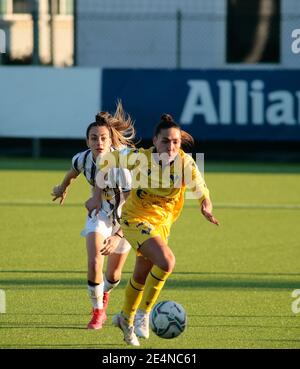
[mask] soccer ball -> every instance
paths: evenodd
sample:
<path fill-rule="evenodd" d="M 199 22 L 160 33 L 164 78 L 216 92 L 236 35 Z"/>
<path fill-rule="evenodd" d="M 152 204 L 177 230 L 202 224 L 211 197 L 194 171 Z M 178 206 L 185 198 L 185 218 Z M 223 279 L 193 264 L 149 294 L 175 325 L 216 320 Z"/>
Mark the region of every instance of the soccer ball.
<path fill-rule="evenodd" d="M 152 310 L 150 316 L 150 326 L 152 330 L 155 334 L 161 338 L 169 339 L 174 338 L 180 335 L 185 329 L 187 320 L 186 313 L 183 307 L 179 304 L 173 301 L 163 301 L 156 304 Z"/>

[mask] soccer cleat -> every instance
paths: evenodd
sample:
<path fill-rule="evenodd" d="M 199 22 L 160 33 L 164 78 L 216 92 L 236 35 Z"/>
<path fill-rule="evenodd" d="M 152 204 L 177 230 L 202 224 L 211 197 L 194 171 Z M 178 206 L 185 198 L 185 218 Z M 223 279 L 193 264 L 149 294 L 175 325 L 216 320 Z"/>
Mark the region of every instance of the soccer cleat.
<path fill-rule="evenodd" d="M 105 310 L 107 309 L 110 295 L 108 292 L 104 292 L 103 297 L 103 309 Z"/>
<path fill-rule="evenodd" d="M 121 314 L 123 313 L 118 313 L 113 317 L 112 321 L 113 325 L 119 328 L 123 331 L 124 337 L 124 341 L 129 345 L 136 346 L 140 346 L 138 339 L 134 331 L 134 326 L 129 326 L 127 321 L 123 315 Z"/>
<path fill-rule="evenodd" d="M 141 310 L 138 310 L 136 314 L 134 323 L 135 331 L 136 335 L 140 338 L 143 338 L 148 339 L 149 337 L 149 318 L 150 314 L 145 312 Z"/>
<path fill-rule="evenodd" d="M 104 309 L 99 309 L 95 308 L 92 313 L 93 315 L 91 321 L 88 323 L 87 328 L 88 329 L 93 329 L 98 330 L 96 329 L 101 329 L 103 325 L 107 318 L 106 314 Z"/>

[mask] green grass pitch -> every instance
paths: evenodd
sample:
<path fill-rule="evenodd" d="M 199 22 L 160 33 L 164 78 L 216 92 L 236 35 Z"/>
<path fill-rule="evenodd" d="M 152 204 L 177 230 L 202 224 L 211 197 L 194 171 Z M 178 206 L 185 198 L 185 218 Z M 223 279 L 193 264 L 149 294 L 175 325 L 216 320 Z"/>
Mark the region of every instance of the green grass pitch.
<path fill-rule="evenodd" d="M 300 235 L 299 230 L 300 208 L 300 165 L 207 163 L 205 176 L 215 207 L 214 213 L 221 223 L 220 227 L 211 226 L 201 215 L 195 201 L 187 200 L 183 213 L 172 229 L 170 244 L 176 256 L 176 268 L 163 289 L 159 300 L 175 300 L 184 306 L 187 312 L 188 324 L 186 331 L 176 339 L 170 340 L 161 339 L 152 334 L 149 340 L 141 341 L 141 348 L 300 348 L 300 314 L 292 312 L 292 292 L 300 287 Z M 89 189 L 84 179 L 80 178 L 74 183 L 64 206 L 52 203 L 50 193 L 53 186 L 60 182 L 70 163 L 64 160 L 14 160 L 1 158 L 0 163 L 1 198 L 0 203 L 0 289 L 4 290 L 6 297 L 6 314 L 0 314 L 0 348 L 127 348 L 118 329 L 112 326 L 110 317 L 121 309 L 125 285 L 133 269 L 134 255 L 133 251 L 125 264 L 122 282 L 113 293 L 108 310 L 108 321 L 100 332 L 85 329 L 90 316 L 90 306 L 86 289 L 86 254 L 84 240 L 79 234 L 84 224 L 86 214 L 82 203 L 89 197 Z"/>

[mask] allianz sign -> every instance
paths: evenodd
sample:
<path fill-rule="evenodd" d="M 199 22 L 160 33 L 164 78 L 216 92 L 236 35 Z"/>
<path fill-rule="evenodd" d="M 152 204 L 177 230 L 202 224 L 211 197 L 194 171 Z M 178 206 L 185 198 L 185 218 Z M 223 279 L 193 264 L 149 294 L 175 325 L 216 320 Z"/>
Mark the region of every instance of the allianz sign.
<path fill-rule="evenodd" d="M 210 81 L 203 79 L 188 79 L 187 82 L 188 91 L 179 121 L 183 124 L 188 125 L 193 124 L 195 118 L 201 117 L 207 125 L 230 125 L 233 123 L 240 126 L 250 125 L 259 126 L 265 125 L 276 126 L 282 125 L 293 126 L 300 125 L 300 91 L 292 91 L 285 89 L 278 89 L 270 90 L 270 86 L 267 86 L 267 82 L 261 79 L 246 80 L 242 79 L 221 79 Z M 295 74 L 300 83 L 299 72 Z M 275 85 L 281 86 L 279 79 Z M 287 82 L 283 80 L 283 86 Z M 294 79 L 293 83 L 298 83 Z"/>

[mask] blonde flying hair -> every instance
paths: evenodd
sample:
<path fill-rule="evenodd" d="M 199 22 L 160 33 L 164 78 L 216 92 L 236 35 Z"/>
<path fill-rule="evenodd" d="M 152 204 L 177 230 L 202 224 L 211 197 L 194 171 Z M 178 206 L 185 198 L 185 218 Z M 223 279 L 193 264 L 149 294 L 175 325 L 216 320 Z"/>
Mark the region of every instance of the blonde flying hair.
<path fill-rule="evenodd" d="M 92 127 L 96 127 L 105 126 L 109 130 L 110 136 L 112 142 L 112 146 L 117 149 L 127 146 L 134 147 L 133 141 L 135 137 L 135 130 L 133 121 L 129 115 L 124 111 L 121 101 L 119 99 L 115 113 L 113 115 L 108 112 L 104 111 L 98 113 L 95 117 L 95 121 L 90 124 L 87 129 L 86 134 L 87 140 Z"/>

